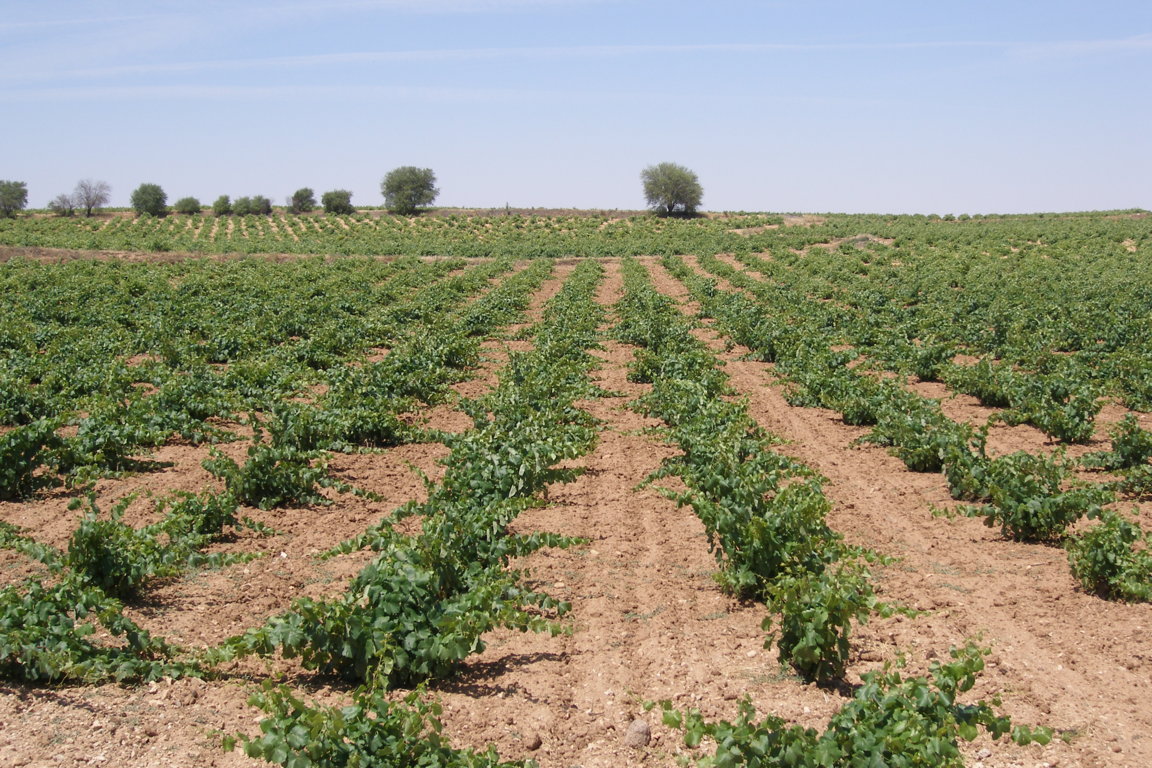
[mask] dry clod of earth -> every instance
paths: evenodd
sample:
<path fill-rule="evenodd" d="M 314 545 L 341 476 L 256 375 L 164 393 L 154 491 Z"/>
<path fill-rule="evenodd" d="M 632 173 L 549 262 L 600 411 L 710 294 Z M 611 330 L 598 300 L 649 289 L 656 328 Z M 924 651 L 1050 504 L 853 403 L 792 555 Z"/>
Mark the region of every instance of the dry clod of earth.
<path fill-rule="evenodd" d="M 648 745 L 651 740 L 651 729 L 647 722 L 643 719 L 637 718 L 631 723 L 627 729 L 623 739 L 625 746 L 639 749 Z"/>

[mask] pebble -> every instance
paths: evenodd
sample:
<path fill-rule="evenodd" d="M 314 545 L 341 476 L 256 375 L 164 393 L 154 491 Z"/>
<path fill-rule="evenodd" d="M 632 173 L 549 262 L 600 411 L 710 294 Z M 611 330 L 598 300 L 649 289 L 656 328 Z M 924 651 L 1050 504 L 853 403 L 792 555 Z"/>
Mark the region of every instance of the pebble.
<path fill-rule="evenodd" d="M 538 750 L 542 745 L 542 738 L 537 732 L 528 738 L 526 744 L 526 748 L 530 751 Z"/>

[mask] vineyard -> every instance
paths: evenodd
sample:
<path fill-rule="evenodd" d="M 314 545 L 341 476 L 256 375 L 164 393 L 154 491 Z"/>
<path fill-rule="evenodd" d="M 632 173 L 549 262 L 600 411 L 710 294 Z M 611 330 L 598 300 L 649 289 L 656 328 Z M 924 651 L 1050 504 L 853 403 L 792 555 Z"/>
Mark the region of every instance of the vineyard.
<path fill-rule="evenodd" d="M 1130 212 L 973 218 L 731 215 L 692 219 L 586 216 L 29 218 L 0 222 L 0 721 L 3 765 L 348 766 L 888 765 L 1141 766 L 1152 764 L 1152 660 L 1147 649 L 1152 600 L 1152 215 Z"/>

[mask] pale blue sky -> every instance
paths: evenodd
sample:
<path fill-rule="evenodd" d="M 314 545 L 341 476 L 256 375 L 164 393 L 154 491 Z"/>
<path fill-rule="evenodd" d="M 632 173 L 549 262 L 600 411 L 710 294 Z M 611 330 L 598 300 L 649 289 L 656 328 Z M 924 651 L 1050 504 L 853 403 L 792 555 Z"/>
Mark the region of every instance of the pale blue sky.
<path fill-rule="evenodd" d="M 974 213 L 1152 207 L 1152 3 L 1147 0 L 946 2 L 858 0 L 662 2 L 643 0 L 287 0 L 171 2 L 167 0 L 0 0 L 0 178 L 27 181 L 31 206 L 39 207 L 83 178 L 108 180 L 119 206 L 142 181 L 159 183 L 170 198 L 265 195 L 279 204 L 300 186 L 351 189 L 354 204 L 380 205 L 379 180 L 396 165 L 431 167 L 439 177 L 439 205 L 610 208 L 643 208 L 639 172 L 647 165 L 672 160 L 698 172 L 708 210 Z"/>

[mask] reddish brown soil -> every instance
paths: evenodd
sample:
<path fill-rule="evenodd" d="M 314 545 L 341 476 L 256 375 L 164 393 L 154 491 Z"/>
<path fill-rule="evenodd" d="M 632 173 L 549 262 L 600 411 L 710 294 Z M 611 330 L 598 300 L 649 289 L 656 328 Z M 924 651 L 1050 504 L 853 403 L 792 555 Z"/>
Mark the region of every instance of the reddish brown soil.
<path fill-rule="evenodd" d="M 635 488 L 675 450 L 644 430 L 655 423 L 625 408 L 645 388 L 625 380 L 631 349 L 607 341 L 596 379 L 616 395 L 582 404 L 604 423 L 596 450 L 574 463 L 586 470 L 574 483 L 550 489 L 548 506 L 526 512 L 515 527 L 585 536 L 586 546 L 540 552 L 521 563 L 537 586 L 573 604 L 566 637 L 492 632 L 485 652 L 469 660 L 456 678 L 434 684 L 449 735 L 460 747 L 494 744 L 506 759 L 532 757 L 544 766 L 674 765 L 683 745 L 642 702 L 666 698 L 714 717 L 734 717 L 737 699 L 747 694 L 759 709 L 817 728 L 844 702 L 838 693 L 804 684 L 778 667 L 775 651 L 763 649 L 763 606 L 737 603 L 720 592 L 711 576 L 715 566 L 699 521 L 651 488 Z M 970 765 L 1079 767 L 1152 765 L 1152 654 L 1146 649 L 1152 606 L 1110 603 L 1077 590 L 1061 549 L 1008 542 L 978 520 L 935 518 L 929 507 L 950 504 L 943 476 L 911 473 L 882 449 L 852 445 L 865 430 L 846 426 L 831 412 L 787 406 L 770 365 L 740 360 L 706 324 L 699 333 L 722 357 L 734 388 L 748 397 L 749 412 L 765 427 L 789 441 L 782 448 L 824 473 L 834 509 L 830 523 L 850 540 L 899 559 L 875 570 L 882 598 L 927 611 L 919 617 L 876 620 L 856 633 L 849 681 L 903 651 L 916 672 L 967 638 L 978 637 L 994 650 L 975 694 L 1002 697 L 1004 710 L 1021 722 L 1051 725 L 1068 737 L 1039 748 L 982 739 L 963 747 Z M 348 690 L 303 672 L 291 662 L 239 663 L 218 681 L 178 680 L 137 687 L 115 685 L 39 688 L 0 683 L 0 766 L 239 766 L 264 764 L 220 749 L 216 731 L 256 733 L 261 713 L 245 703 L 250 692 L 269 676 L 295 684 L 307 698 L 330 704 L 347 702 Z M 171 582 L 150 593 L 132 615 L 155 633 L 192 646 L 213 644 L 285 609 L 294 597 L 336 594 L 365 560 L 363 554 L 318 561 L 312 556 L 377 521 L 399 503 L 425 494 L 421 471 L 436 479 L 445 446 L 429 444 L 333 458 L 331 467 L 340 478 L 385 496 L 380 503 L 340 494 L 329 507 L 245 512 L 277 529 L 271 538 L 244 533 L 220 549 L 266 553 L 251 563 Z M 207 449 L 172 445 L 153 456 L 171 467 L 99 485 L 102 506 L 135 491 L 155 494 L 209 487 L 216 481 L 199 467 Z M 63 495 L 51 495 L 28 503 L 0 505 L 2 519 L 27 527 L 41 540 L 63 544 L 76 520 Z M 504 339 L 488 343 L 488 362 L 457 390 L 471 397 L 491 387 L 506 350 L 527 342 Z M 1044 436 L 1020 427 L 994 436 L 997 450 L 1042 449 Z M 635 717 L 652 725 L 653 742 L 643 750 L 623 746 L 624 731 Z M 443 405 L 428 413 L 431 426 L 456 431 L 469 428 L 468 418 Z M 12 553 L 0 553 L 0 585 L 22 579 L 30 567 Z M 621 295 L 619 264 L 611 260 L 598 298 L 609 305 Z M 979 406 L 958 397 L 943 401 L 951 416 L 984 420 Z M 533 313 L 557 290 L 572 266 L 561 263 L 534 301 Z M 660 289 L 682 300 L 685 292 L 654 261 L 647 264 Z M 155 513 L 143 496 L 130 507 L 126 519 L 138 525 Z M 246 443 L 221 446 L 227 455 L 241 455 Z M 916 385 L 935 398 L 934 385 Z"/>

